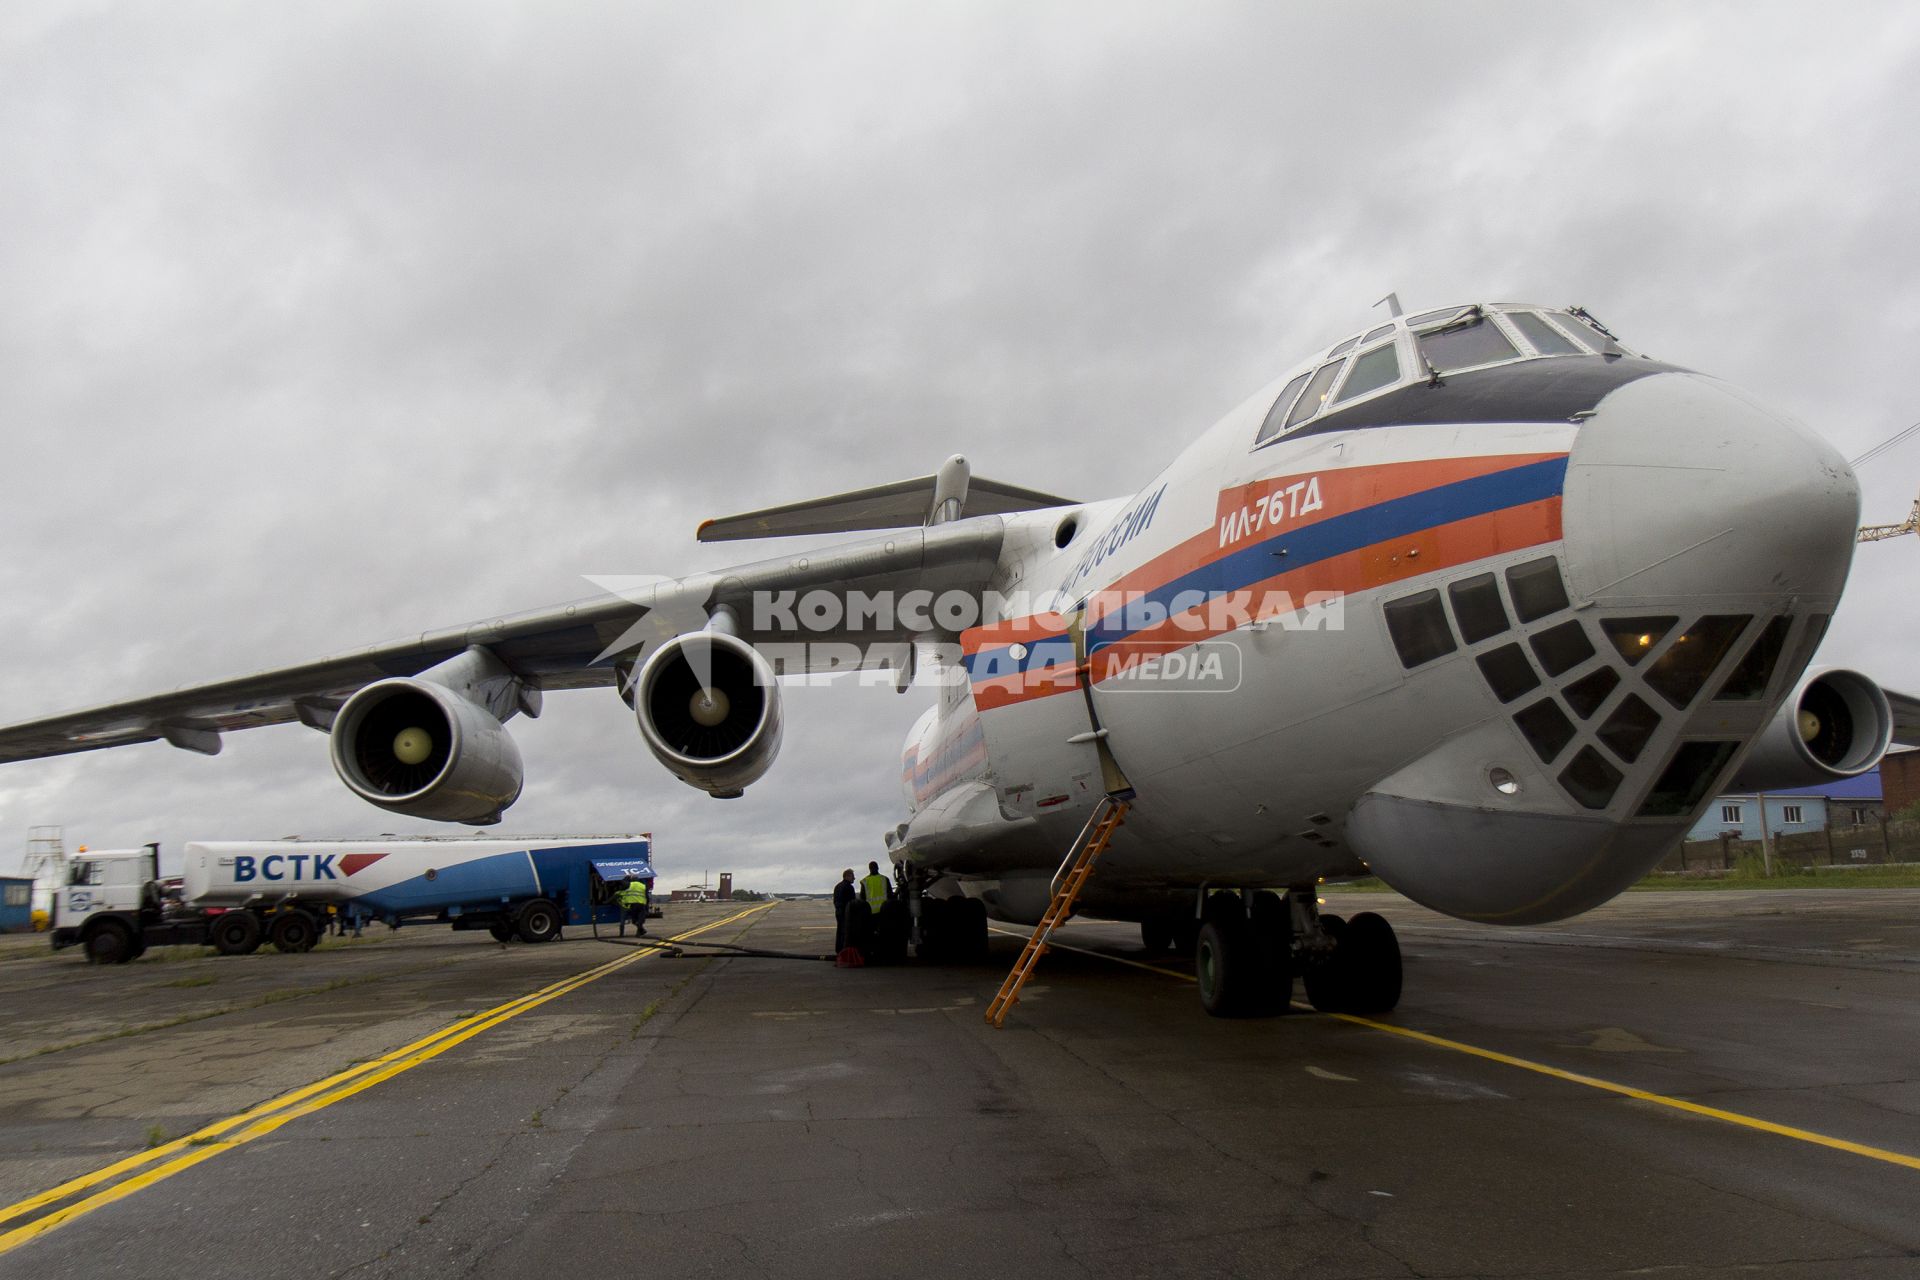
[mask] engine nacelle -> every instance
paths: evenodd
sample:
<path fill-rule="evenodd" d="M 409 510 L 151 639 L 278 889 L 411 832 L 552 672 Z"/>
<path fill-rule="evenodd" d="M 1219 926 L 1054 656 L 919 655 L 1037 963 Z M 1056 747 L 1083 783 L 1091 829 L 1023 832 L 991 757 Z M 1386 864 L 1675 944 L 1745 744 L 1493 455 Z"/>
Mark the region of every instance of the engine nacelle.
<path fill-rule="evenodd" d="M 1808 673 L 1763 732 L 1730 784 L 1733 791 L 1758 792 L 1814 785 L 1860 774 L 1875 767 L 1890 745 L 1894 721 L 1888 698 L 1877 683 L 1856 671 L 1834 668 Z"/>
<path fill-rule="evenodd" d="M 647 746 L 675 777 L 718 798 L 733 798 L 766 773 L 777 755 L 784 724 L 773 668 L 746 642 L 719 631 L 704 631 L 682 634 L 664 643 L 641 668 L 633 689 L 633 707 Z"/>
<path fill-rule="evenodd" d="M 412 817 L 477 825 L 494 824 L 521 793 L 524 775 L 519 749 L 494 714 L 443 685 L 424 678 L 391 678 L 363 687 L 340 708 L 331 731 L 331 756 L 338 775 L 352 791 L 377 806 Z"/>

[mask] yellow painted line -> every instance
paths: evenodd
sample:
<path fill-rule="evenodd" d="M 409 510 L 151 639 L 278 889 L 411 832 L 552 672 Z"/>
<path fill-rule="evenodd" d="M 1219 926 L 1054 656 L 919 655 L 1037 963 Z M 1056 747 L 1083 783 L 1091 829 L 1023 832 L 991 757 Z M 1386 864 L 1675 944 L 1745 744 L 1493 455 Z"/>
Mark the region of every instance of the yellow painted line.
<path fill-rule="evenodd" d="M 1353 1014 L 1331 1013 L 1323 1016 L 1605 1092 L 1715 1120 L 1735 1126 L 1787 1138 L 1910 1169 L 1920 1170 L 1920 1157 L 1855 1142 L 1594 1077 L 1405 1027 Z M 1193 975 L 1092 950 L 1055 943 L 1049 945 L 1188 982 L 1198 981 Z M 1295 1001 L 1294 1008 L 1312 1012 L 1308 1003 Z"/>
<path fill-rule="evenodd" d="M 656 947 L 641 949 L 456 1022 L 415 1042 L 212 1124 L 186 1136 L 111 1164 L 0 1210 L 0 1223 L 65 1199 L 144 1165 L 173 1156 L 165 1163 L 0 1235 L 0 1255 L 80 1216 L 132 1194 L 216 1155 L 262 1137 L 296 1118 L 318 1111 L 423 1063 L 490 1028 L 661 951 Z M 675 943 L 768 910 L 776 903 L 753 907 L 662 940 Z"/>

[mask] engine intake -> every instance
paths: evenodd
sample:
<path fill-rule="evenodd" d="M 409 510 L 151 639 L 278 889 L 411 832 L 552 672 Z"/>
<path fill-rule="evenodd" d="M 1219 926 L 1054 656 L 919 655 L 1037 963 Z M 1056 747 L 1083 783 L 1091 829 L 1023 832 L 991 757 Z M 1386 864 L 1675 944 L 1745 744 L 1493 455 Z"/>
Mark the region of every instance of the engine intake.
<path fill-rule="evenodd" d="M 1877 765 L 1890 745 L 1893 731 L 1893 715 L 1888 699 L 1877 683 L 1856 671 L 1836 668 L 1808 674 L 1764 730 L 1732 781 L 1734 790 L 1764 791 L 1814 785 L 1864 773 Z"/>
<path fill-rule="evenodd" d="M 721 632 L 705 631 L 680 635 L 662 645 L 643 666 L 635 683 L 633 703 L 642 734 L 651 752 L 680 780 L 720 798 L 735 798 L 770 769 L 779 749 L 784 724 L 773 668 L 746 642 Z"/>
<path fill-rule="evenodd" d="M 521 793 L 524 775 L 518 748 L 493 712 L 430 677 L 384 679 L 360 689 L 340 708 L 331 732 L 330 754 L 337 773 L 350 790 L 383 809 L 425 819 L 485 825 L 496 822 Z"/>

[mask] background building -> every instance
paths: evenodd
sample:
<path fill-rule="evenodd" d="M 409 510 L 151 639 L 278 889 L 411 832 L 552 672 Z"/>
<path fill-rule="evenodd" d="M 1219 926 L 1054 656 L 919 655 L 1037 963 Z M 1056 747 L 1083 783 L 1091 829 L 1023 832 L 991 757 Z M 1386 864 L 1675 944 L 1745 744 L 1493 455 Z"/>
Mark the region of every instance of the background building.
<path fill-rule="evenodd" d="M 1883 785 L 1879 769 L 1848 779 L 1801 788 L 1767 792 L 1763 797 L 1753 794 L 1728 794 L 1717 797 L 1686 837 L 1692 841 L 1717 839 L 1726 833 L 1743 840 L 1762 839 L 1762 805 L 1765 811 L 1765 830 L 1776 836 L 1820 831 L 1832 827 L 1862 826 L 1878 821 L 1885 811 L 1898 807 L 1883 803 Z"/>
<path fill-rule="evenodd" d="M 1883 757 L 1879 770 L 1884 788 L 1883 799 L 1886 813 L 1895 815 L 1920 800 L 1920 750 L 1896 748 Z"/>
<path fill-rule="evenodd" d="M 0 933 L 29 931 L 32 927 L 32 904 L 34 880 L 28 877 L 9 877 L 0 877 Z"/>

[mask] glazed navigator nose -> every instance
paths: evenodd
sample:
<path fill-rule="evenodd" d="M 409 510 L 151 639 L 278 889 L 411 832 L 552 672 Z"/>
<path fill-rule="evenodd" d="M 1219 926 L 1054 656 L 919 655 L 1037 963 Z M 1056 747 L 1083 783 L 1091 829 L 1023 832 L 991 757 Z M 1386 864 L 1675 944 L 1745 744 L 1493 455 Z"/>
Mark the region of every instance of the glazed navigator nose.
<path fill-rule="evenodd" d="M 1581 428 L 1570 457 L 1564 492 L 1565 563 L 1574 597 L 1606 608 L 1682 600 L 1711 609 L 1718 600 L 1837 598 L 1850 565 L 1859 515 L 1859 484 L 1843 458 L 1814 432 L 1715 379 L 1683 371 L 1640 379 L 1611 393 Z"/>

